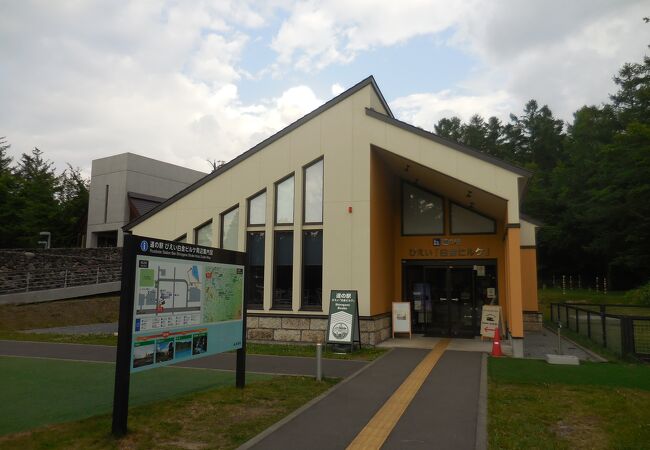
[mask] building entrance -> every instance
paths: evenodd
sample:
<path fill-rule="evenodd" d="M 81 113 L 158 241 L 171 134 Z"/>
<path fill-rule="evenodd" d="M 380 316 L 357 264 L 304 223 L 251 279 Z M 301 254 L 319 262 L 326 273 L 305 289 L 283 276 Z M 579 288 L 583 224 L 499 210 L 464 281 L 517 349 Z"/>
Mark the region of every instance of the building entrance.
<path fill-rule="evenodd" d="M 403 301 L 411 302 L 412 320 L 412 328 L 414 332 L 434 336 L 473 337 L 479 334 L 481 310 L 483 305 L 497 302 L 496 293 L 496 265 L 494 261 L 474 260 L 470 261 L 403 261 Z"/>

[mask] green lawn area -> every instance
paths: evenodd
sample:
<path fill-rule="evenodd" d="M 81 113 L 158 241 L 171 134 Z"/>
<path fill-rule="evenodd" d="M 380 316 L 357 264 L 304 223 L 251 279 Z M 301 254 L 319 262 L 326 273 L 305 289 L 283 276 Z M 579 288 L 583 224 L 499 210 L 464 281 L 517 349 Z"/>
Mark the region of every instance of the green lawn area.
<path fill-rule="evenodd" d="M 29 429 L 48 424 L 72 421 L 112 411 L 113 387 L 115 372 L 115 364 L 66 361 L 30 358 L 0 357 L 0 370 L 2 374 L 3 388 L 0 392 L 0 435 Z M 130 405 L 139 405 L 176 397 L 199 391 L 234 385 L 234 373 L 210 370 L 165 367 L 137 373 L 131 376 Z M 249 374 L 246 381 L 253 382 L 270 378 L 269 376 Z"/>
<path fill-rule="evenodd" d="M 650 366 L 627 364 L 603 363 L 584 363 L 579 366 L 553 366 L 541 361 L 503 358 L 499 359 L 490 358 L 488 367 L 489 379 L 489 419 L 488 428 L 489 448 L 494 449 L 603 449 L 607 448 L 646 449 L 650 440 L 650 371 Z"/>

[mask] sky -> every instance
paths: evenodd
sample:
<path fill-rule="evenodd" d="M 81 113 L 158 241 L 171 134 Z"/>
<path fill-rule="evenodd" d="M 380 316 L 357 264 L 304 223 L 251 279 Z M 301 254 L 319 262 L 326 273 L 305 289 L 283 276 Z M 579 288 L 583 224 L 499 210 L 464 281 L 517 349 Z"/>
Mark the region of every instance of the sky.
<path fill-rule="evenodd" d="M 617 89 L 611 79 L 625 62 L 640 62 L 650 49 L 650 25 L 641 20 L 650 14 L 648 1 L 616 0 L 490 0 L 403 0 L 399 1 L 361 0 L 303 1 L 277 0 L 160 1 L 0 0 L 0 136 L 5 136 L 14 159 L 37 146 L 60 172 L 69 164 L 90 176 L 91 160 L 127 151 L 207 172 L 211 169 L 207 160 L 228 161 L 366 77 L 372 74 L 397 118 L 431 131 L 438 119 L 455 115 L 467 121 L 474 113 L 507 121 L 510 113 L 519 114 L 530 98 L 549 106 L 556 116 L 571 122 L 573 112 L 585 104 L 602 104 Z"/>

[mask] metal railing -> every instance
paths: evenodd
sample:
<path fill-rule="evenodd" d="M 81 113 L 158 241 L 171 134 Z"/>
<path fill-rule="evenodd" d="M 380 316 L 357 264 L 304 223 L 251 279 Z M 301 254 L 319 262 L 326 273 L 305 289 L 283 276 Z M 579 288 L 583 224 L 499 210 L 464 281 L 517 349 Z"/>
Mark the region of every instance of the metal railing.
<path fill-rule="evenodd" d="M 0 272 L 0 295 L 5 294 L 17 293 L 88 285 L 118 281 L 121 281 L 121 264 L 119 263 L 102 264 L 55 269 L 12 271 Z"/>
<path fill-rule="evenodd" d="M 603 347 L 622 357 L 630 357 L 650 361 L 650 307 L 635 305 L 550 303 L 550 314 L 552 322 L 560 322 L 567 328 L 588 338 Z M 633 314 L 627 314 L 628 310 Z"/>

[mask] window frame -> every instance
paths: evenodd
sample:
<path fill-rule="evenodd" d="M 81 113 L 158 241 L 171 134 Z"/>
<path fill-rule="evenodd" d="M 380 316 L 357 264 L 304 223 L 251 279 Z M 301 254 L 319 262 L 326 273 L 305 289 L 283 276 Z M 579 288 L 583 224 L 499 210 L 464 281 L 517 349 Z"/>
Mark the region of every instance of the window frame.
<path fill-rule="evenodd" d="M 187 243 L 187 233 L 185 233 L 172 240 L 175 242 L 183 243 Z"/>
<path fill-rule="evenodd" d="M 250 237 L 251 234 L 263 234 L 264 244 L 263 248 L 264 254 L 262 269 L 262 280 L 263 286 L 261 303 L 252 305 L 252 307 L 246 300 L 246 309 L 257 310 L 264 310 L 264 290 L 266 286 L 266 278 L 264 274 L 266 262 L 266 238 L 268 233 L 263 229 L 255 230 L 246 231 L 246 241 L 247 263 L 248 267 L 260 267 L 250 264 L 249 253 L 250 247 L 249 249 Z M 246 284 L 249 284 L 253 282 L 252 275 L 252 271 L 250 275 Z M 251 286 L 247 286 L 246 289 L 249 293 L 252 291 Z"/>
<path fill-rule="evenodd" d="M 323 311 L 323 294 L 322 290 L 323 286 L 323 266 L 324 232 L 322 228 L 318 229 L 303 229 L 301 233 L 301 278 L 300 287 L 301 291 L 300 296 L 300 311 Z M 311 232 L 320 232 L 321 236 L 321 297 L 319 306 L 305 305 L 303 301 L 304 300 L 303 291 L 305 283 L 305 250 L 304 252 L 305 247 L 304 243 L 305 235 Z"/>
<path fill-rule="evenodd" d="M 266 208 L 268 204 L 268 197 L 267 190 L 268 189 L 264 188 L 250 196 L 246 200 L 247 210 L 246 214 L 247 216 L 246 227 L 266 227 L 266 217 L 267 213 Z M 250 222 L 251 212 L 251 201 L 263 194 L 267 194 L 267 197 L 265 199 L 265 204 L 264 223 L 260 224 L 253 224 Z"/>
<path fill-rule="evenodd" d="M 272 275 L 271 298 L 271 310 L 276 310 L 293 311 L 293 298 L 294 294 L 293 289 L 293 268 L 295 264 L 293 256 L 293 249 L 295 245 L 295 234 L 294 230 L 273 230 L 273 260 Z M 291 276 L 291 288 L 290 305 L 278 305 L 276 302 L 275 293 L 277 273 L 276 267 L 278 266 L 277 261 L 278 257 L 277 244 L 277 236 L 281 233 L 291 233 L 292 237 L 292 244 L 291 249 L 292 253 Z"/>
<path fill-rule="evenodd" d="M 419 236 L 443 236 L 447 234 L 447 205 L 446 197 L 438 193 L 406 180 L 402 179 L 400 189 L 400 235 L 404 237 Z M 442 231 L 439 233 L 413 234 L 404 234 L 404 185 L 407 184 L 418 189 L 436 197 L 440 198 L 442 205 Z"/>
<path fill-rule="evenodd" d="M 449 235 L 493 235 L 497 233 L 497 221 L 493 218 L 468 207 L 466 207 L 456 202 L 449 200 Z M 453 232 L 453 218 L 451 210 L 453 205 L 469 211 L 484 218 L 492 221 L 494 228 L 492 232 Z"/>
<path fill-rule="evenodd" d="M 223 249 L 224 229 L 224 219 L 225 215 L 226 215 L 237 209 L 239 209 L 239 203 L 238 203 L 233 206 L 225 210 L 219 215 L 220 219 L 220 229 L 219 248 Z M 239 219 L 238 221 L 238 228 L 239 226 Z M 237 234 L 239 234 L 238 231 L 240 230 L 237 230 Z M 238 242 L 239 240 L 239 235 L 238 237 Z"/>
<path fill-rule="evenodd" d="M 310 162 L 302 167 L 303 174 L 302 189 L 302 223 L 305 225 L 323 225 L 324 213 L 324 202 L 325 194 L 324 190 L 325 186 L 325 174 L 324 155 L 321 156 Z M 306 188 L 307 187 L 306 178 L 307 169 L 320 162 L 323 162 L 322 179 L 322 188 L 321 211 L 321 222 L 306 222 Z"/>
<path fill-rule="evenodd" d="M 292 226 L 295 224 L 295 175 L 295 171 L 294 171 L 280 179 L 274 183 L 274 204 L 273 202 L 274 210 L 274 225 L 279 226 Z M 292 222 L 288 222 L 286 223 L 282 222 L 278 222 L 278 189 L 279 185 L 291 178 L 294 179 L 293 193 L 292 204 L 293 202 L 292 211 Z"/>
<path fill-rule="evenodd" d="M 194 241 L 194 245 L 200 245 L 202 244 L 198 244 L 198 234 L 199 230 L 209 225 L 212 225 L 213 221 L 213 218 L 210 218 L 210 219 L 206 221 L 194 228 Z M 211 230 L 211 235 L 212 233 L 210 245 L 211 247 L 213 244 L 212 240 L 213 234 L 213 230 Z"/>

